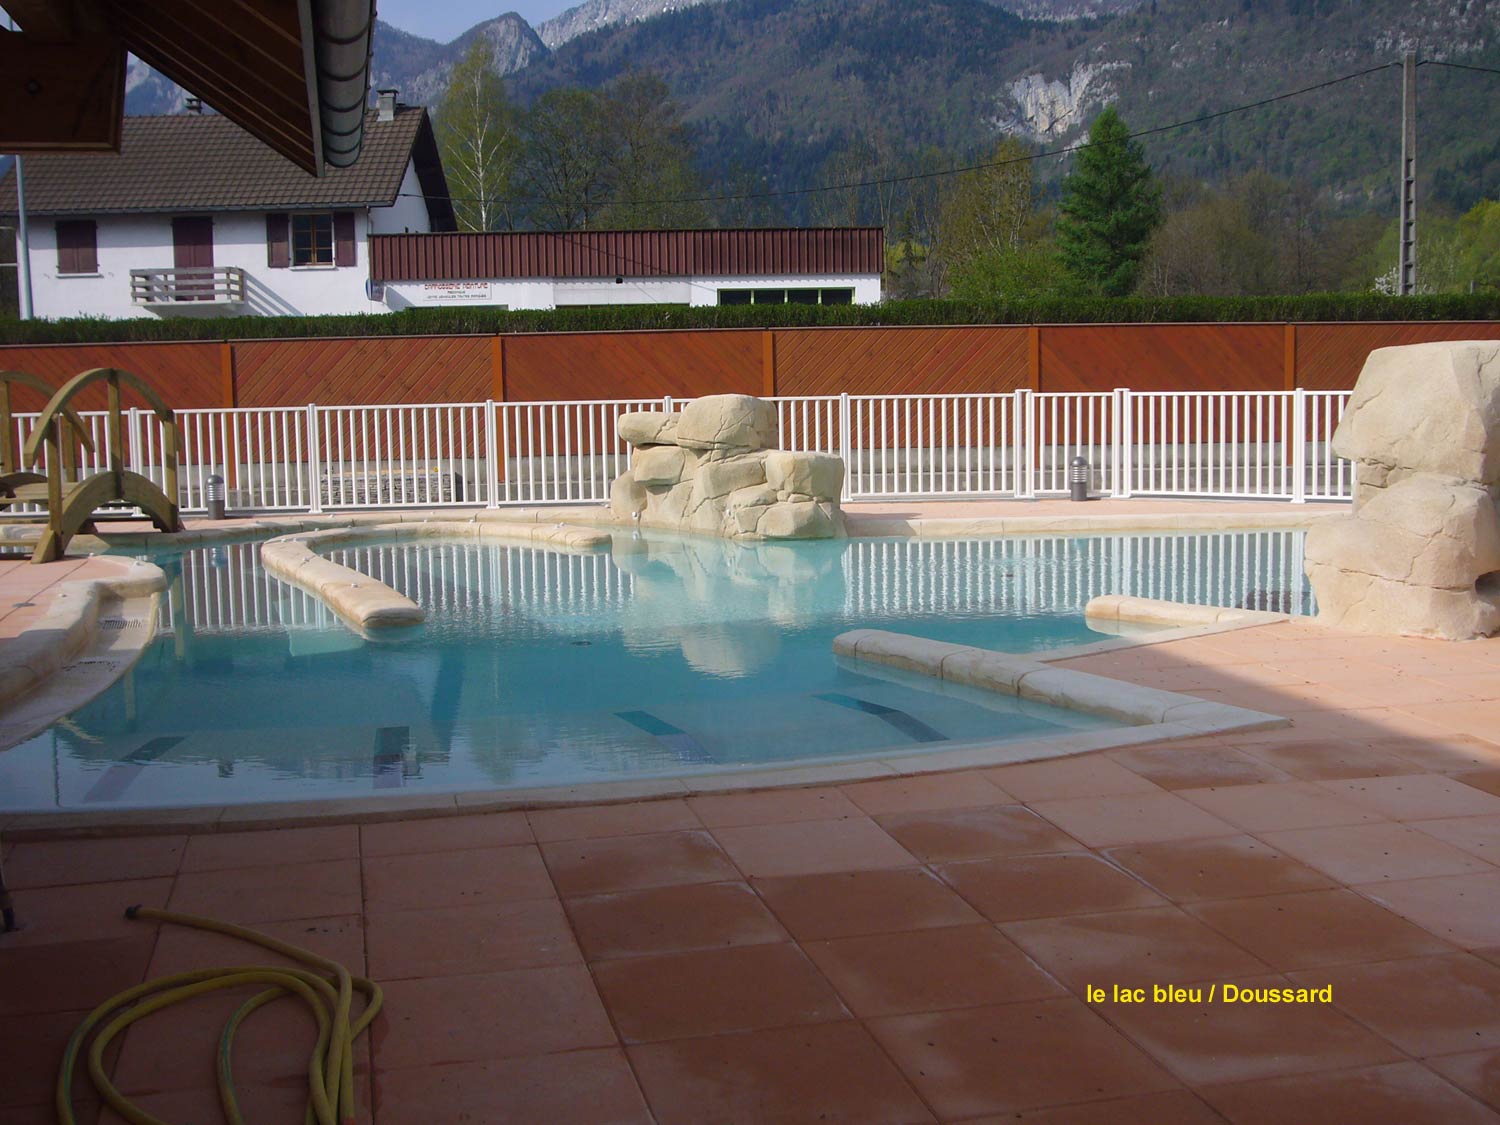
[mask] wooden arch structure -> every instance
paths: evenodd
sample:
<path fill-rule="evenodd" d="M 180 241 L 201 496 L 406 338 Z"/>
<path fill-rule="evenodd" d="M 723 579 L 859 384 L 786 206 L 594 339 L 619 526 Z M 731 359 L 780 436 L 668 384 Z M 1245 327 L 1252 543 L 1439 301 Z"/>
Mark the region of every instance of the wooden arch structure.
<path fill-rule="evenodd" d="M 0 498 L 14 498 L 18 487 L 45 483 L 45 475 L 23 468 L 20 460 L 13 414 L 12 386 L 23 386 L 38 391 L 46 400 L 53 396 L 53 386 L 32 373 L 16 370 L 0 370 Z M 85 423 L 71 408 L 67 408 L 67 418 L 78 442 L 90 453 L 93 449 L 91 435 Z"/>
<path fill-rule="evenodd" d="M 25 444 L 21 464 L 35 465 L 46 447 L 45 484 L 27 483 L 14 488 L 11 501 L 45 503 L 48 523 L 32 557 L 33 564 L 62 559 L 71 538 L 91 523 L 95 510 L 109 503 L 125 503 L 139 508 L 161 532 L 180 532 L 182 526 L 176 498 L 179 439 L 175 415 L 150 385 L 132 372 L 111 368 L 96 368 L 79 373 L 58 389 L 44 408 Z M 87 429 L 70 404 L 81 391 L 97 382 L 106 382 L 108 397 L 107 437 L 108 467 L 103 471 L 68 483 L 64 481 L 65 424 L 72 429 L 80 444 L 90 452 L 94 448 Z M 148 477 L 124 468 L 125 439 L 121 395 L 122 384 L 141 395 L 162 424 L 165 491 Z"/>

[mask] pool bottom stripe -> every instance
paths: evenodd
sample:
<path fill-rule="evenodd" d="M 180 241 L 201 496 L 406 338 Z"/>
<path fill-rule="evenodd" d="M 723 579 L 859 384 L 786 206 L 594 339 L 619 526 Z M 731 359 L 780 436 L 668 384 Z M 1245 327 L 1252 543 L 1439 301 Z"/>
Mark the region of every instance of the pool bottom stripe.
<path fill-rule="evenodd" d="M 674 752 L 683 761 L 694 763 L 708 763 L 714 760 L 702 745 L 688 733 L 649 712 L 638 710 L 615 713 L 616 717 L 653 736 Z"/>
<path fill-rule="evenodd" d="M 108 768 L 84 796 L 82 801 L 89 803 L 112 801 L 120 797 L 130 786 L 146 766 L 184 740 L 182 736 L 164 736 L 151 739 Z"/>
<path fill-rule="evenodd" d="M 839 693 L 817 693 L 814 698 L 850 709 L 869 714 L 882 720 L 914 741 L 924 743 L 948 741 L 948 737 L 910 714 L 885 705 Z"/>
<path fill-rule="evenodd" d="M 404 785 L 404 751 L 410 741 L 410 729 L 407 725 L 377 728 L 372 752 L 373 784 L 374 788 L 400 787 Z"/>

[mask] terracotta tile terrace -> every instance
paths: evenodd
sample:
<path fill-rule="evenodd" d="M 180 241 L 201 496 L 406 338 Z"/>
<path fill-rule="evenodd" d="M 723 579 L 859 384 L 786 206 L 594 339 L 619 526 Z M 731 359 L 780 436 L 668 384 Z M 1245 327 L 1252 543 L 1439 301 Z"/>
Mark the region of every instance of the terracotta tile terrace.
<path fill-rule="evenodd" d="M 519 812 L 244 832 L 16 841 L 5 846 L 5 871 L 27 929 L 0 938 L 0 1119 L 49 1122 L 55 1066 L 73 1026 L 100 1000 L 146 978 L 190 968 L 266 960 L 224 938 L 122 918 L 125 905 L 147 903 L 248 924 L 331 956 L 382 983 L 387 1006 L 359 1047 L 363 1122 L 1045 1122 L 1049 1123 L 1500 1122 L 1500 639 L 1462 644 L 1353 636 L 1298 621 L 1079 657 L 1067 666 L 1291 717 L 1290 729 L 1143 746 L 1028 764 L 845 785 Z M 172 1122 L 217 1121 L 213 1057 L 219 1027 L 241 997 L 215 996 L 164 1012 L 129 1030 L 105 1063 L 115 1083 L 144 1109 Z M 246 1021 L 235 1061 L 243 1105 L 250 1120 L 300 1120 L 311 1020 L 291 1005 L 273 1005 Z M 1331 1003 L 1224 1002 L 1225 988 L 1332 988 Z M 0 568 L 0 605 L 46 595 L 31 567 Z M 1183 988 L 1204 999 L 1149 1003 L 1155 986 Z M 81 1121 L 120 1121 L 80 1093 Z M 1148 1003 L 1114 998 L 1143 987 Z"/>

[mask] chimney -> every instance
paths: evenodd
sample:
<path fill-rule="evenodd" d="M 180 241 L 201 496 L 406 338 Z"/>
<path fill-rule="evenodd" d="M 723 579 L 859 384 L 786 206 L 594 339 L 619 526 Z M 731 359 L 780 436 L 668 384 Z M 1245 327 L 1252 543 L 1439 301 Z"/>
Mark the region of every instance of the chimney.
<path fill-rule="evenodd" d="M 202 102 L 199 97 L 191 95 L 185 96 L 183 109 L 186 114 L 202 114 Z"/>
<path fill-rule="evenodd" d="M 377 120 L 383 122 L 394 120 L 398 90 L 393 88 L 378 90 L 377 109 Z"/>

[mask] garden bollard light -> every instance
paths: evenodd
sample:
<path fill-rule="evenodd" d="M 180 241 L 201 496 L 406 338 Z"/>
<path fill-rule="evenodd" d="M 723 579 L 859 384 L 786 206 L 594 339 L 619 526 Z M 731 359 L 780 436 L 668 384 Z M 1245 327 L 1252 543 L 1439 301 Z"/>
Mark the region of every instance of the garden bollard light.
<path fill-rule="evenodd" d="M 225 482 L 222 476 L 215 474 L 207 477 L 205 494 L 208 519 L 213 520 L 222 520 L 226 518 L 225 507 Z"/>
<path fill-rule="evenodd" d="M 1072 460 L 1069 473 L 1070 497 L 1074 501 L 1089 501 L 1089 487 L 1091 472 L 1091 467 L 1088 461 L 1081 454 Z"/>

